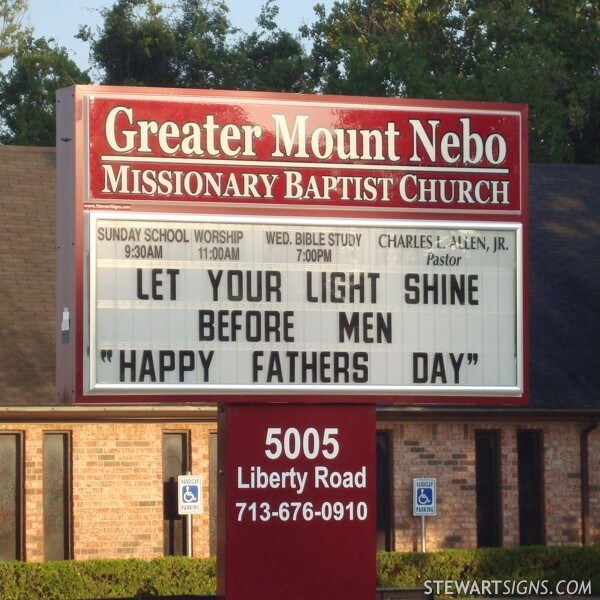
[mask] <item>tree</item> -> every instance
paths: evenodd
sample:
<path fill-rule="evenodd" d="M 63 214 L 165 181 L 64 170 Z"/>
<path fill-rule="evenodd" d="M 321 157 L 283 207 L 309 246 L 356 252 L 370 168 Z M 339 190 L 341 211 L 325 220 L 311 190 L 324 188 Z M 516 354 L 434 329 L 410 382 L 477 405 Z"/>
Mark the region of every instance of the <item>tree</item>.
<path fill-rule="evenodd" d="M 66 49 L 50 44 L 54 41 L 43 38 L 34 39 L 30 35 L 18 44 L 11 67 L 7 74 L 0 76 L 0 143 L 20 145 L 49 146 L 55 145 L 55 94 L 57 89 L 75 84 L 89 84 L 90 80 L 86 73 L 80 71 L 74 62 L 69 59 Z"/>
<path fill-rule="evenodd" d="M 94 34 L 88 26 L 80 28 L 78 37 L 91 43 L 91 52 L 93 63 L 103 74 L 102 83 L 116 85 L 141 85 L 150 86 L 222 88 L 233 85 L 236 68 L 233 49 L 229 39 L 235 32 L 228 19 L 228 9 L 225 3 L 218 0 L 180 0 L 167 18 L 164 13 L 165 7 L 153 0 L 118 0 L 111 8 L 100 11 L 105 23 Z"/>
<path fill-rule="evenodd" d="M 591 0 L 431 0 L 350 0 L 335 3 L 329 15 L 318 6 L 318 19 L 312 27 L 304 29 L 304 35 L 313 41 L 313 80 L 322 92 L 430 98 L 482 100 L 527 103 L 530 109 L 530 143 L 532 160 L 543 162 L 599 162 L 600 76 L 600 6 Z"/>
<path fill-rule="evenodd" d="M 100 11 L 105 23 L 94 33 L 87 27 L 81 27 L 78 37 L 91 43 L 91 53 L 94 65 L 103 73 L 102 83 L 195 88 L 300 91 L 309 90 L 310 82 L 307 77 L 307 57 L 299 37 L 280 30 L 274 21 L 278 10 L 274 0 L 268 0 L 257 21 L 258 28 L 250 34 L 232 27 L 225 2 L 218 0 L 179 0 L 168 17 L 164 15 L 164 7 L 153 0 L 118 0 L 111 8 Z"/>
<path fill-rule="evenodd" d="M 465 0 L 461 4 L 465 35 L 460 41 L 465 53 L 470 55 L 469 71 L 471 75 L 462 92 L 479 99 L 529 103 L 530 113 L 531 159 L 540 162 L 600 162 L 600 156 L 597 141 L 600 135 L 600 5 L 588 0 L 532 0 L 516 2 L 505 0 L 479 0 L 475 3 Z"/>
<path fill-rule="evenodd" d="M 0 61 L 11 55 L 19 41 L 32 32 L 21 26 L 21 22 L 24 15 L 28 8 L 28 4 L 27 0 L 0 0 Z"/>
<path fill-rule="evenodd" d="M 309 77 L 309 61 L 300 38 L 280 29 L 276 22 L 279 10 L 274 0 L 267 0 L 257 20 L 258 27 L 251 33 L 244 35 L 236 46 L 238 79 L 236 83 L 236 89 L 260 91 L 303 92 L 312 91 L 312 84 Z"/>
<path fill-rule="evenodd" d="M 103 74 L 102 84 L 113 85 L 126 85 L 171 86 L 176 84 L 176 65 L 177 43 L 169 22 L 162 14 L 163 7 L 152 0 L 119 0 L 110 8 L 101 10 L 100 14 L 104 20 L 103 28 L 95 35 L 88 26 L 81 27 L 77 37 L 91 43 L 92 62 Z"/>
<path fill-rule="evenodd" d="M 217 0 L 179 0 L 177 14 L 174 18 L 173 31 L 178 44 L 177 63 L 177 84 L 183 87 L 196 88 L 235 89 L 237 80 L 237 57 L 232 44 L 232 38 L 238 32 L 232 26 L 228 17 L 229 10 L 225 2 Z"/>
<path fill-rule="evenodd" d="M 325 13 L 323 5 L 316 6 L 318 20 L 310 27 L 303 27 L 303 34 L 312 41 L 313 77 L 317 89 L 325 93 L 343 93 L 348 94 L 401 97 L 439 97 L 440 82 L 449 78 L 454 59 L 457 18 L 450 3 L 436 0 L 349 0 L 345 2 L 335 2 L 329 15 Z"/>

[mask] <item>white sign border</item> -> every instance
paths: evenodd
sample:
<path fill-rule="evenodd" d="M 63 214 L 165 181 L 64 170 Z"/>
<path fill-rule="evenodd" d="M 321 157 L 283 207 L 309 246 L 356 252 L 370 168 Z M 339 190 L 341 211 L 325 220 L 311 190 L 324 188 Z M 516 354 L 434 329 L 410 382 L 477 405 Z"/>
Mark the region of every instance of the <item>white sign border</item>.
<path fill-rule="evenodd" d="M 405 396 L 469 396 L 518 397 L 524 393 L 524 292 L 523 257 L 523 224 L 514 222 L 490 221 L 445 221 L 422 220 L 291 217 L 170 213 L 157 214 L 105 211 L 95 211 L 84 214 L 84 296 L 83 300 L 84 318 L 84 354 L 83 358 L 84 380 L 84 395 L 122 394 L 131 395 L 155 394 L 176 394 L 187 395 L 208 393 L 217 395 L 236 394 L 263 394 L 270 395 L 340 393 L 355 395 L 375 394 Z M 112 384 L 98 383 L 96 379 L 96 302 L 91 301 L 97 297 L 95 265 L 97 258 L 95 244 L 91 243 L 91 232 L 96 230 L 97 220 L 150 221 L 254 225 L 363 227 L 448 229 L 466 229 L 478 231 L 510 231 L 515 233 L 516 241 L 515 257 L 516 297 L 515 334 L 516 386 L 457 386 L 407 385 L 398 386 L 382 385 L 330 384 L 274 384 L 270 385 L 186 384 L 169 385 L 161 384 Z"/>

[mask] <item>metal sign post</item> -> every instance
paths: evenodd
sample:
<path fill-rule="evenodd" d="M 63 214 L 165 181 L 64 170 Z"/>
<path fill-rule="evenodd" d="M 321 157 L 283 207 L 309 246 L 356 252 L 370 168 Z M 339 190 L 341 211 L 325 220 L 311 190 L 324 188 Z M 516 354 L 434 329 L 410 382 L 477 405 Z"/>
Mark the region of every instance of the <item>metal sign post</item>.
<path fill-rule="evenodd" d="M 186 556 L 191 558 L 193 554 L 192 537 L 192 533 L 193 529 L 192 525 L 193 515 L 189 514 L 186 518 Z"/>
<path fill-rule="evenodd" d="M 185 475 L 178 476 L 178 514 L 186 516 L 186 553 L 188 557 L 192 557 L 192 524 L 193 514 L 199 514 L 203 512 L 202 499 L 202 478 L 199 476 L 194 476 L 189 473 Z"/>

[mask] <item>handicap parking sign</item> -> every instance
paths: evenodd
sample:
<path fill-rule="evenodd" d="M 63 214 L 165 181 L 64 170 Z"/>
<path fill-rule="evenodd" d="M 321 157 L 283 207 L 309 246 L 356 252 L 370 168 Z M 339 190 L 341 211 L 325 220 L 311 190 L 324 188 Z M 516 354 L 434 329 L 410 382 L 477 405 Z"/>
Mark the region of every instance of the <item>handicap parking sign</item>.
<path fill-rule="evenodd" d="M 436 478 L 415 478 L 413 481 L 413 516 L 436 516 Z"/>
<path fill-rule="evenodd" d="M 184 503 L 188 503 L 189 504 L 193 503 L 197 503 L 199 498 L 199 486 L 195 485 L 185 485 L 183 489 L 182 495 L 182 499 Z"/>
<path fill-rule="evenodd" d="M 202 480 L 200 476 L 187 475 L 178 477 L 178 511 L 180 515 L 189 514 L 197 514 L 203 512 L 202 505 Z"/>
<path fill-rule="evenodd" d="M 421 487 L 418 491 L 417 498 L 417 504 L 421 506 L 429 506 L 433 505 L 433 488 L 425 488 Z"/>

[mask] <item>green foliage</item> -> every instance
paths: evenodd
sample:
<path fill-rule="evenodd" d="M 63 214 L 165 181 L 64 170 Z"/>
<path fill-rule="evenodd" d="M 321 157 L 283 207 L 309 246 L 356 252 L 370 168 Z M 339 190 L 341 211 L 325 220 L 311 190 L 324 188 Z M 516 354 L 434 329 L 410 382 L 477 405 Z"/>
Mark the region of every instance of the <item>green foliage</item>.
<path fill-rule="evenodd" d="M 171 87 L 287 91 L 311 91 L 310 82 L 307 76 L 307 56 L 300 39 L 279 29 L 275 22 L 278 10 L 274 0 L 268 0 L 257 20 L 258 27 L 249 34 L 233 28 L 228 18 L 227 4 L 220 0 L 179 0 L 168 17 L 164 15 L 165 7 L 151 0 L 118 0 L 112 8 L 100 10 L 104 24 L 96 33 L 85 27 L 81 28 L 78 37 L 91 43 L 91 53 L 94 65 L 103 75 L 102 84 Z"/>
<path fill-rule="evenodd" d="M 316 24 L 302 31 L 313 43 L 313 79 L 318 90 L 327 93 L 364 94 L 402 97 L 525 103 L 530 106 L 530 159 L 535 162 L 600 162 L 600 16 L 600 4 L 589 0 L 446 0 L 349 0 L 335 3 L 329 15 L 320 7 Z"/>
<path fill-rule="evenodd" d="M 250 34 L 243 35 L 234 47 L 234 51 L 237 55 L 236 63 L 237 79 L 235 87 L 239 89 L 259 91 L 302 92 L 312 92 L 312 86 L 308 74 L 309 62 L 300 39 L 280 29 L 276 22 L 279 9 L 274 0 L 268 0 L 257 19 L 257 29 Z"/>
<path fill-rule="evenodd" d="M 174 59 L 177 65 L 177 86 L 192 88 L 213 88 L 220 89 L 235 88 L 234 72 L 235 60 L 230 38 L 235 32 L 228 19 L 228 9 L 224 1 L 217 0 L 179 0 L 177 12 L 172 16 L 171 27 L 177 42 L 178 51 Z"/>
<path fill-rule="evenodd" d="M 27 38 L 19 44 L 13 57 L 12 66 L 8 73 L 0 76 L 0 143 L 20 145 L 55 146 L 55 94 L 57 89 L 80 83 L 90 83 L 89 77 L 78 69 L 74 62 L 70 60 L 66 50 L 51 44 L 53 40 Z"/>
<path fill-rule="evenodd" d="M 0 597 L 4 600 L 25 600 L 43 598 L 50 600 L 65 600 L 81 598 L 134 598 L 141 592 L 151 595 L 195 595 L 216 593 L 216 559 L 192 559 L 184 557 L 166 557 L 146 561 L 137 559 L 69 561 L 42 563 L 26 563 L 16 562 L 0 563 Z M 600 545 L 589 547 L 529 547 L 502 549 L 450 550 L 426 553 L 405 553 L 381 552 L 377 554 L 378 587 L 389 588 L 421 587 L 427 581 L 443 580 L 448 581 L 547 581 L 550 590 L 560 581 L 591 582 L 592 594 L 600 594 Z"/>
<path fill-rule="evenodd" d="M 77 37 L 90 43 L 90 56 L 103 84 L 296 92 L 522 103 L 529 105 L 530 161 L 600 163 L 600 3 L 593 0 L 363 0 L 338 0 L 327 14 L 323 5 L 315 5 L 315 22 L 294 34 L 279 29 L 277 0 L 266 0 L 251 33 L 231 27 L 226 0 L 178 0 L 167 7 L 156 0 L 115 0 L 112 7 L 99 10 L 104 23 L 94 31 L 83 25 Z M 68 58 L 65 50 L 49 46 L 45 40 L 33 40 L 19 24 L 28 0 L 0 0 L 0 59 L 15 48 L 13 69 L 0 80 L 0 143 L 53 145 L 52 127 L 54 91 L 57 87 L 90 81 Z"/>
<path fill-rule="evenodd" d="M 27 0 L 0 0 L 0 61 L 12 54 L 19 42 L 23 40 L 26 36 L 31 34 L 31 29 L 22 27 L 22 19 L 28 8 L 28 4 Z"/>
<path fill-rule="evenodd" d="M 91 42 L 91 53 L 95 65 L 105 73 L 103 83 L 109 85 L 147 85 L 170 86 L 175 84 L 175 64 L 174 60 L 177 50 L 177 41 L 167 19 L 162 16 L 162 6 L 150 0 L 117 0 L 111 8 L 103 9 L 99 12 L 104 20 L 104 27 L 99 37 L 94 37 L 89 27 L 82 27 L 77 35 L 80 39 Z"/>
<path fill-rule="evenodd" d="M 592 594 L 600 593 L 600 545 L 588 547 L 542 547 L 490 548 L 474 550 L 449 550 L 427 553 L 378 553 L 378 585 L 382 587 L 409 587 L 422 586 L 425 581 L 443 580 L 448 581 L 475 581 L 479 582 L 492 580 L 513 581 L 548 581 L 548 585 L 551 590 L 560 580 L 586 582 L 591 580 Z"/>
<path fill-rule="evenodd" d="M 101 598 L 136 597 L 140 591 L 153 595 L 214 594 L 216 590 L 216 564 L 214 559 L 190 559 L 183 557 L 169 557 L 145 561 L 137 559 L 72 561 L 41 563 L 22 563 L 18 562 L 0 563 L 0 596 L 5 600 L 23 600 L 44 598 L 50 600 L 86 598 Z"/>

